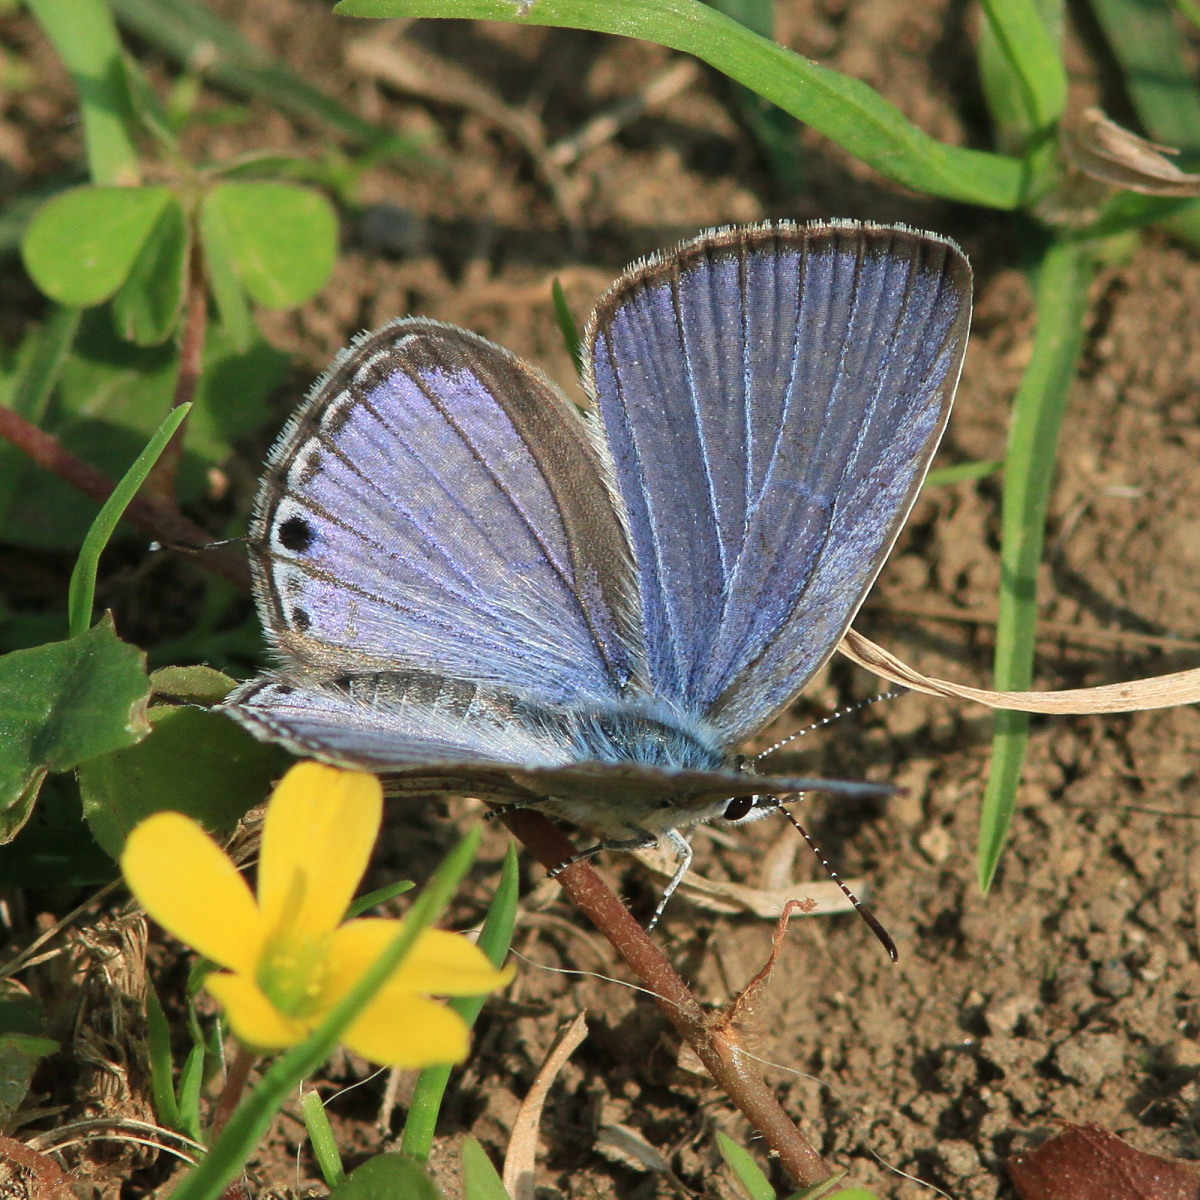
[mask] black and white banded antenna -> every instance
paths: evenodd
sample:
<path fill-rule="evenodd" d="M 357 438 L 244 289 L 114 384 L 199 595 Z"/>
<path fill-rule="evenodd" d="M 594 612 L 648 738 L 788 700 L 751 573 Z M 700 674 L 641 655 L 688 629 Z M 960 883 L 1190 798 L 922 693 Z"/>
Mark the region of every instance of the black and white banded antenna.
<path fill-rule="evenodd" d="M 778 809 L 801 835 L 831 879 L 838 887 L 887 952 L 892 962 L 898 962 L 898 951 L 891 936 L 869 907 L 859 899 L 842 879 L 808 832 L 781 802 Z M 835 710 L 827 716 L 789 735 L 755 756 L 753 760 L 755 765 L 805 735 L 825 727 L 842 718 L 855 714 L 876 703 L 897 698 L 907 693 L 908 688 L 879 694 Z M 797 793 L 794 798 L 799 800 L 805 793 Z"/>
<path fill-rule="evenodd" d="M 898 950 L 891 936 L 869 907 L 861 901 L 842 879 L 811 836 L 790 811 L 780 803 L 779 810 L 801 835 L 831 879 L 846 897 L 860 917 L 881 943 L 893 963 L 898 962 Z"/>
<path fill-rule="evenodd" d="M 755 756 L 752 761 L 756 766 L 766 757 L 777 752 L 805 735 L 827 726 L 842 718 L 853 715 L 879 702 L 899 698 L 908 693 L 909 689 L 903 688 L 878 694 L 835 710 L 825 717 L 785 737 Z"/>

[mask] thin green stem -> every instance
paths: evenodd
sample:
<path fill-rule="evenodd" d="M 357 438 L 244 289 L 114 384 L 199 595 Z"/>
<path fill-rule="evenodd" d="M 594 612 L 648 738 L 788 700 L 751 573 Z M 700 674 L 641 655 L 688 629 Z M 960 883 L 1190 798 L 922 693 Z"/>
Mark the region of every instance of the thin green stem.
<path fill-rule="evenodd" d="M 133 136 L 133 111 L 124 69 L 122 49 L 112 15 L 103 0 L 26 0 L 30 8 L 63 61 L 78 91 L 91 179 L 96 185 L 131 186 L 141 183 L 141 171 Z"/>

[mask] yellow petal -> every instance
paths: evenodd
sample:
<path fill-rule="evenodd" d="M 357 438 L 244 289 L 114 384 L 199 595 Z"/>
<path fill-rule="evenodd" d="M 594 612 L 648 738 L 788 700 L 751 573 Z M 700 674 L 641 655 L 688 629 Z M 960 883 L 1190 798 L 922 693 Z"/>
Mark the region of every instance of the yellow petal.
<path fill-rule="evenodd" d="M 293 767 L 278 784 L 269 803 L 263 829 L 258 894 L 267 930 L 277 931 L 286 926 L 285 940 L 316 938 L 331 932 L 342 919 L 366 868 L 382 818 L 382 789 L 375 776 L 305 761 Z"/>
<path fill-rule="evenodd" d="M 478 995 L 504 986 L 512 979 L 512 969 L 497 970 L 479 948 L 462 935 L 427 928 L 421 935 L 398 970 L 385 985 L 390 992 L 410 992 L 431 995 Z M 368 918 L 350 922 L 335 931 L 330 947 L 330 971 L 337 981 L 331 985 L 340 995 L 378 958 L 399 932 L 402 924 L 398 921 Z"/>
<path fill-rule="evenodd" d="M 175 812 L 157 812 L 135 827 L 127 839 L 119 863 L 133 895 L 162 927 L 213 961 L 232 970 L 253 973 L 263 943 L 263 923 L 252 894 L 236 867 L 195 821 Z"/>
<path fill-rule="evenodd" d="M 280 1049 L 292 1046 L 304 1039 L 311 1027 L 311 1023 L 304 1024 L 284 1017 L 269 1001 L 251 978 L 241 974 L 215 973 L 206 978 L 205 987 L 224 1008 L 229 1024 L 238 1040 L 248 1047 L 263 1051 Z"/>
<path fill-rule="evenodd" d="M 380 994 L 360 1015 L 346 1032 L 343 1041 L 352 1050 L 373 1062 L 405 1068 L 415 1068 L 460 1062 L 466 1057 L 469 1047 L 468 1031 L 462 1019 L 443 1004 L 411 995 L 399 996 Z"/>

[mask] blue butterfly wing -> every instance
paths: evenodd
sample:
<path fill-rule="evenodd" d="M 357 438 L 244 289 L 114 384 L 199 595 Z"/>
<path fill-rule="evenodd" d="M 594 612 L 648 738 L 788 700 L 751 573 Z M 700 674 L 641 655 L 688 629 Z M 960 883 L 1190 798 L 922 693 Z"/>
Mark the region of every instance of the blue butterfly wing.
<path fill-rule="evenodd" d="M 653 692 L 710 721 L 727 745 L 735 745 L 776 716 L 831 654 L 868 591 L 911 508 L 948 417 L 965 347 L 970 310 L 970 268 L 958 248 L 944 239 L 903 229 L 839 223 L 808 226 L 781 224 L 714 232 L 634 268 L 601 299 L 587 330 L 588 388 L 598 405 L 627 513 L 639 580 L 646 654 Z"/>
<path fill-rule="evenodd" d="M 267 675 L 237 687 L 221 706 L 259 738 L 283 744 L 298 755 L 314 757 L 338 765 L 381 772 L 427 771 L 434 767 L 465 773 L 490 767 L 511 769 L 515 763 L 544 768 L 570 763 L 569 743 L 550 726 L 520 721 L 514 712 L 513 697 L 498 689 L 423 672 L 397 671 L 297 681 L 286 675 Z"/>
<path fill-rule="evenodd" d="M 570 699 L 610 700 L 642 673 L 635 576 L 606 468 L 577 410 L 544 376 L 499 347 L 463 330 L 426 320 L 402 320 L 361 340 L 340 356 L 280 438 L 270 457 L 251 526 L 250 546 L 259 608 L 284 668 L 294 678 L 410 668 L 499 685 L 553 702 Z"/>
<path fill-rule="evenodd" d="M 298 683 L 287 676 L 265 676 L 235 688 L 222 707 L 259 738 L 282 744 L 296 754 L 389 776 L 389 791 L 411 795 L 460 792 L 490 799 L 530 799 L 578 823 L 609 830 L 625 825 L 636 830 L 647 819 L 675 827 L 705 807 L 736 794 L 819 790 L 857 796 L 888 793 L 886 785 L 801 777 L 751 775 L 729 766 L 708 769 L 664 768 L 627 760 L 583 760 L 570 720 L 497 688 L 416 671 L 366 673 Z"/>

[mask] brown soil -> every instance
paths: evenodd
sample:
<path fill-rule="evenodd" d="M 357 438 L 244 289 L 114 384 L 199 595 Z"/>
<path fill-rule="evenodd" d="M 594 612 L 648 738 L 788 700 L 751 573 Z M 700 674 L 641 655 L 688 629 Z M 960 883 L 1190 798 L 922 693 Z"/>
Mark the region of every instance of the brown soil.
<path fill-rule="evenodd" d="M 869 880 L 873 906 L 901 948 L 894 967 L 861 922 L 849 916 L 798 919 L 747 1035 L 786 1105 L 827 1158 L 884 1198 L 928 1194 L 912 1175 L 961 1200 L 1012 1196 L 1001 1162 L 1062 1119 L 1099 1122 L 1162 1154 L 1199 1156 L 1200 976 L 1197 947 L 1200 845 L 1195 823 L 1200 717 L 1194 707 L 1143 716 L 1036 720 L 1010 845 L 991 895 L 978 894 L 973 852 L 991 725 L 979 709 L 910 695 L 806 739 L 812 770 L 892 780 L 907 790 L 879 806 L 807 801 L 804 814 L 825 852 L 844 874 Z M 810 132 L 800 133 L 804 187 L 793 195 L 775 187 L 722 79 L 701 71 L 685 90 L 564 169 L 558 197 L 493 107 L 455 103 L 453 78 L 430 64 L 447 60 L 556 142 L 678 61 L 673 53 L 624 40 L 532 28 L 335 21 L 316 0 L 270 0 L 253 6 L 217 4 L 248 36 L 373 120 L 437 138 L 447 171 L 368 173 L 332 284 L 303 312 L 265 317 L 268 335 L 302 364 L 280 414 L 351 333 L 408 312 L 466 325 L 528 357 L 568 384 L 572 370 L 551 316 L 550 281 L 560 278 L 579 318 L 629 259 L 711 225 L 769 217 L 854 217 L 933 228 L 959 238 L 977 266 L 977 319 L 942 464 L 1002 456 L 1009 404 L 1032 344 L 1031 299 L 1018 263 L 1022 231 L 1009 216 L 929 200 L 890 184 Z M 1196 638 L 1200 623 L 1200 261 L 1152 233 L 1097 280 L 1083 372 L 1073 391 L 1051 507 L 1038 662 L 1039 687 L 1101 683 L 1197 665 L 1195 641 L 1174 651 L 1151 638 Z M 528 865 L 529 892 L 518 928 L 519 980 L 481 1019 L 474 1054 L 445 1110 L 444 1129 L 475 1133 L 499 1159 L 517 1107 L 562 1023 L 586 1007 L 590 1035 L 558 1079 L 542 1121 L 539 1182 L 546 1194 L 585 1198 L 675 1196 L 674 1184 L 604 1147 L 603 1128 L 628 1125 L 661 1152 L 695 1195 L 735 1196 L 713 1147 L 716 1128 L 753 1148 L 752 1133 L 702 1075 L 691 1071 L 655 1007 L 628 984 L 612 952 Z M 999 486 L 994 479 L 927 490 L 858 627 L 930 673 L 987 683 L 997 580 Z M 872 0 L 782 0 L 780 40 L 874 85 L 933 136 L 986 145 L 961 6 Z M 772 925 L 749 917 L 717 917 L 681 898 L 667 912 L 661 942 L 706 1002 L 726 1002 L 768 955 Z M 31 173 L 77 153 L 65 80 L 51 71 L 52 90 L 10 108 L 2 133 Z M 189 149 L 212 156 L 271 146 L 317 153 L 324 142 L 257 103 L 245 125 L 194 128 Z M 778 830 L 767 821 L 727 839 L 696 838 L 701 873 L 753 883 L 778 864 Z M 331 1066 L 325 1088 L 343 1148 L 368 1154 L 386 1143 L 374 1126 L 382 1080 L 336 1096 L 361 1073 L 345 1062 Z M 393 812 L 383 873 L 420 875 L 451 835 L 441 813 Z M 359 38 L 421 54 L 428 97 L 379 85 L 346 49 Z M 811 686 L 790 727 L 873 690 L 874 680 L 840 662 Z M 296 1187 L 298 1123 L 285 1119 L 254 1173 L 262 1187 Z M 505 843 L 494 828 L 461 921 L 475 920 Z M 600 865 L 638 905 L 657 887 L 640 868 L 614 856 Z M 24 17 L 9 26 L 41 72 L 51 61 Z M 1078 87 L 1090 90 L 1096 67 L 1081 49 Z M 460 825 L 478 819 L 467 802 L 447 806 Z M 33 110 L 54 137 L 34 144 Z M 800 849 L 797 874 L 821 877 Z M 234 477 L 251 479 L 256 447 Z M 302 1154 L 299 1181 L 317 1178 Z"/>

